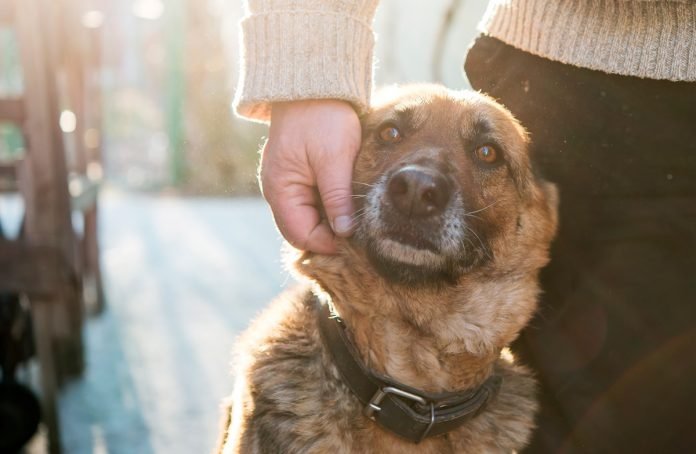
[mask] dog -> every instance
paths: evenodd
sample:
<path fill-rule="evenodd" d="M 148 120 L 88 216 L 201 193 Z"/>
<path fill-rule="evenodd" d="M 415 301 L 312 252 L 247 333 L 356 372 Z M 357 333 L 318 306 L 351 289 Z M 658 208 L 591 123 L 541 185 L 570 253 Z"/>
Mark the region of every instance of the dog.
<path fill-rule="evenodd" d="M 356 231 L 352 238 L 340 241 L 338 255 L 296 253 L 295 271 L 311 284 L 281 295 L 241 338 L 238 349 L 235 390 L 226 411 L 219 453 L 472 453 L 515 452 L 525 446 L 533 430 L 536 407 L 534 376 L 515 361 L 507 347 L 534 314 L 539 293 L 538 272 L 548 262 L 548 251 L 556 230 L 558 198 L 556 188 L 536 175 L 530 162 L 527 133 L 506 109 L 484 94 L 468 91 L 451 91 L 436 85 L 416 85 L 385 90 L 362 119 L 363 140 L 354 168 L 354 195 L 358 208 L 355 215 Z"/>

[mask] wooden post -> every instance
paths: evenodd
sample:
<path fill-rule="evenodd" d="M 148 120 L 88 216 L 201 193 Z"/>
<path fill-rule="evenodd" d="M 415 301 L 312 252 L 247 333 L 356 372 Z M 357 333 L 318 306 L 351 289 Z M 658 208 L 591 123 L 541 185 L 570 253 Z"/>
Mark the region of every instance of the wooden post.
<path fill-rule="evenodd" d="M 51 337 L 45 334 L 52 332 L 52 309 L 60 302 L 47 299 L 39 301 L 33 299 L 30 304 L 32 315 L 34 333 L 37 355 L 41 366 L 42 406 L 43 419 L 48 429 L 48 449 L 50 454 L 61 454 L 61 442 L 57 403 L 57 391 L 58 385 L 56 371 L 52 366 L 54 359 L 53 343 Z"/>
<path fill-rule="evenodd" d="M 71 218 L 70 199 L 67 182 L 67 166 L 62 134 L 58 124 L 59 116 L 56 81 L 56 59 L 60 49 L 55 20 L 58 6 L 53 0 L 15 0 L 15 23 L 24 78 L 25 121 L 23 125 L 27 148 L 25 162 L 30 179 L 23 194 L 25 203 L 25 223 L 24 238 L 29 246 L 46 247 L 56 251 L 63 258 L 49 272 L 58 274 L 75 271 L 75 241 Z M 81 310 L 81 299 L 75 297 L 79 294 L 68 279 L 67 285 L 58 288 L 54 294 L 44 297 L 35 296 L 31 300 L 32 312 L 36 325 L 35 330 L 37 349 L 41 366 L 44 420 L 49 431 L 49 449 L 51 453 L 59 453 L 61 449 L 56 400 L 59 381 L 67 371 L 60 369 L 72 361 L 72 368 L 76 366 L 73 356 L 77 354 L 77 367 L 82 368 L 81 326 L 75 327 L 71 320 L 71 311 Z"/>

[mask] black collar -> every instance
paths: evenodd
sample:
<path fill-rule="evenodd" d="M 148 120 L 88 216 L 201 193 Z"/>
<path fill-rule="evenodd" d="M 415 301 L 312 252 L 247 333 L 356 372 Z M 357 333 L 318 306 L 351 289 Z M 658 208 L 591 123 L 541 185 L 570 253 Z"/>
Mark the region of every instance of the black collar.
<path fill-rule="evenodd" d="M 497 395 L 503 378 L 495 374 L 490 377 L 478 388 L 455 393 L 430 394 L 395 381 L 368 369 L 363 363 L 347 336 L 344 322 L 332 312 L 328 304 L 319 302 L 315 299 L 319 305 L 319 326 L 321 334 L 345 383 L 364 406 L 364 414 L 392 432 L 416 444 L 428 437 L 436 436 L 454 430 L 483 411 L 490 400 Z"/>

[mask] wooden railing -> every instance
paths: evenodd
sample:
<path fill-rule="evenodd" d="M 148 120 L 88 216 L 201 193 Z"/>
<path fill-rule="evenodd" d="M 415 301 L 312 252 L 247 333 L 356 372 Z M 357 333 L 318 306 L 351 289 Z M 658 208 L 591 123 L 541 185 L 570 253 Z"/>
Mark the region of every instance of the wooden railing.
<path fill-rule="evenodd" d="M 88 104 L 99 98 L 89 93 L 96 88 L 84 84 L 85 74 L 96 69 L 89 66 L 91 59 L 85 58 L 81 50 L 89 31 L 82 28 L 77 17 L 81 0 L 0 0 L 0 25 L 12 27 L 18 42 L 24 89 L 21 95 L 0 100 L 0 121 L 14 123 L 21 129 L 25 145 L 24 158 L 0 164 L 0 190 L 20 193 L 24 204 L 24 217 L 19 238 L 0 241 L 0 292 L 24 294 L 30 302 L 37 352 L 41 373 L 43 417 L 48 430 L 49 452 L 58 454 L 61 448 L 57 404 L 58 387 L 71 377 L 80 374 L 84 366 L 82 332 L 84 306 L 82 285 L 86 278 L 96 283 L 98 295 L 102 296 L 97 233 L 97 197 L 100 181 L 87 175 L 88 165 L 98 164 L 99 149 L 86 150 L 82 136 L 73 141 L 75 159 L 70 162 L 66 157 L 64 135 L 59 126 L 60 111 L 65 107 L 76 113 L 79 126 L 73 134 L 84 134 L 86 128 L 99 129 L 98 114 L 88 114 L 99 110 Z M 83 233 L 76 232 L 71 221 L 74 211 L 84 215 Z"/>

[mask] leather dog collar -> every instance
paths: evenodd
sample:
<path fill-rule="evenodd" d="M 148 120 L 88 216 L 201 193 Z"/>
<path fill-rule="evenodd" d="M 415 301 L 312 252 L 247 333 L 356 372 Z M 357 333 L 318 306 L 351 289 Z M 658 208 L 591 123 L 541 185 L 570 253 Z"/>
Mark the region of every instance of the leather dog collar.
<path fill-rule="evenodd" d="M 319 327 L 324 343 L 328 348 L 345 383 L 364 406 L 364 414 L 388 430 L 414 443 L 418 443 L 426 438 L 443 434 L 457 428 L 484 410 L 488 403 L 499 391 L 503 377 L 493 374 L 479 388 L 453 393 L 430 394 L 403 384 L 368 369 L 361 360 L 355 348 L 347 337 L 345 324 L 337 315 L 332 312 L 328 304 L 320 302 L 315 298 L 319 307 Z"/>

